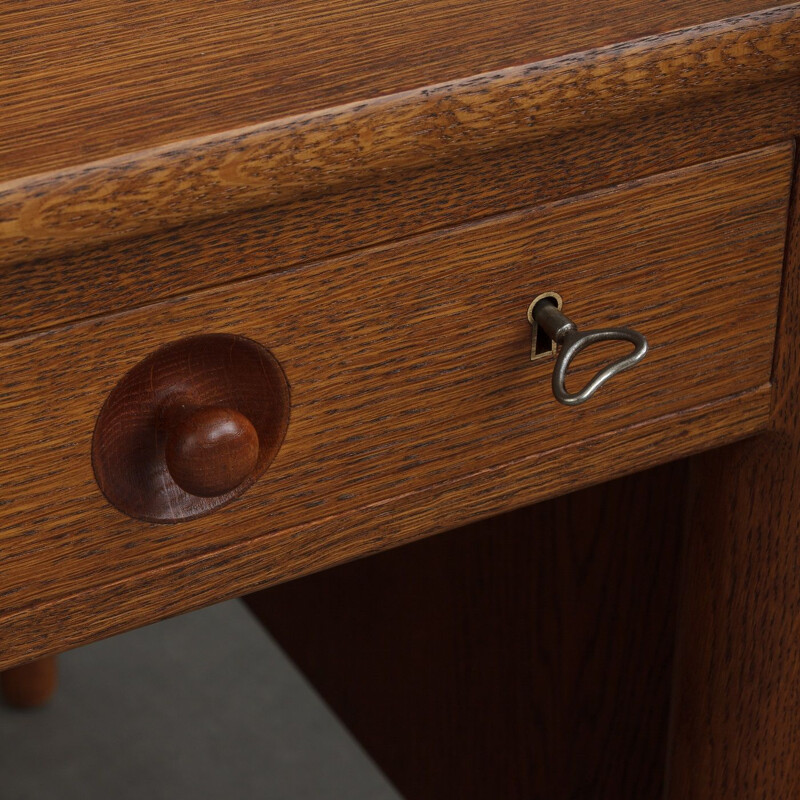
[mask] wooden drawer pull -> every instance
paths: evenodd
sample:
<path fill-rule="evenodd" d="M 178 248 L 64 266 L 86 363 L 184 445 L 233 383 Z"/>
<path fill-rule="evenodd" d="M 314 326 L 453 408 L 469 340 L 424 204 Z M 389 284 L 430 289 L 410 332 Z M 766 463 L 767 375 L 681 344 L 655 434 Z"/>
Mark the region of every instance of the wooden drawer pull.
<path fill-rule="evenodd" d="M 556 360 L 552 377 L 552 388 L 555 398 L 564 405 L 578 405 L 584 403 L 610 378 L 633 367 L 643 359 L 648 349 L 647 339 L 640 333 L 627 327 L 602 329 L 580 333 L 578 327 L 560 310 L 561 300 L 557 295 L 551 294 L 536 298 L 529 308 L 529 320 L 534 327 L 532 357 L 536 357 L 537 341 L 543 333 L 553 344 L 553 349 L 558 345 L 562 348 Z M 565 386 L 566 374 L 572 360 L 580 352 L 594 343 L 612 340 L 628 341 L 635 346 L 632 352 L 614 361 L 599 371 L 594 376 L 579 392 L 570 393 Z"/>
<path fill-rule="evenodd" d="M 92 459 L 96 480 L 105 497 L 125 515 L 152 522 L 178 522 L 210 513 L 245 492 L 267 468 L 279 450 L 289 422 L 290 397 L 287 379 L 275 356 L 261 344 L 245 337 L 227 334 L 208 334 L 183 338 L 163 346 L 132 367 L 116 384 L 100 411 L 93 436 Z"/>
<path fill-rule="evenodd" d="M 248 418 L 234 409 L 210 406 L 195 408 L 182 406 L 177 410 L 168 412 L 168 430 L 165 449 L 165 461 L 170 474 L 177 485 L 190 494 L 201 497 L 215 497 L 234 490 L 250 475 L 257 465 L 259 453 L 259 440 L 258 433 Z"/>

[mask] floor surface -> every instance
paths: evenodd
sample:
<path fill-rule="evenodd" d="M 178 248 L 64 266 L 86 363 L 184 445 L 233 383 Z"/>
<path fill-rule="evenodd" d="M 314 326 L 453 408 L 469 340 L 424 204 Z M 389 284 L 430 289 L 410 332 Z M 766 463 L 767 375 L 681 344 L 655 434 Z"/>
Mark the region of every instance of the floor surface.
<path fill-rule="evenodd" d="M 241 603 L 230 602 L 167 621 L 64 654 L 60 660 L 60 686 L 54 699 L 46 709 L 19 712 L 0 705 L 0 800 L 284 800 L 402 800 Z"/>

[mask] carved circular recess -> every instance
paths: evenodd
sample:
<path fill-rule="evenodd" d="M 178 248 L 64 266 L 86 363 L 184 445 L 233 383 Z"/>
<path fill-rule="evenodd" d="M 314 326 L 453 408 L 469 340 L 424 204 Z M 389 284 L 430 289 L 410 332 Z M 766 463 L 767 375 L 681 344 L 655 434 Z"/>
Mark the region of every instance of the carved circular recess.
<path fill-rule="evenodd" d="M 284 439 L 290 415 L 290 391 L 283 369 L 269 350 L 249 338 L 226 334 L 209 334 L 185 338 L 164 346 L 132 368 L 111 391 L 98 416 L 92 443 L 92 460 L 96 480 L 105 497 L 121 512 L 141 520 L 166 523 L 192 519 L 215 510 L 245 492 L 269 466 Z"/>

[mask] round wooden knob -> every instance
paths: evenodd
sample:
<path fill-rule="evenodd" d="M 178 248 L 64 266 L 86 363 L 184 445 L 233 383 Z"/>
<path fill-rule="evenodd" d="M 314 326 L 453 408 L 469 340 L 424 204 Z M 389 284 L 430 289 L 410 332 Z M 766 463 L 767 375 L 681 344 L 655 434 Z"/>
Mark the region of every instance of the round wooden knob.
<path fill-rule="evenodd" d="M 167 467 L 176 484 L 190 494 L 201 497 L 216 497 L 234 490 L 250 475 L 257 465 L 259 454 L 259 439 L 257 431 L 249 420 L 239 412 L 228 408 L 216 407 L 200 407 L 169 415 L 169 425 L 165 453 Z"/>
<path fill-rule="evenodd" d="M 281 365 L 268 349 L 249 338 L 230 334 L 201 334 L 165 344 L 131 368 L 112 389 L 98 415 L 92 442 L 92 462 L 98 486 L 112 505 L 132 518 L 158 523 L 170 523 L 193 519 L 212 512 L 245 493 L 271 464 L 283 442 L 290 416 L 290 388 Z"/>

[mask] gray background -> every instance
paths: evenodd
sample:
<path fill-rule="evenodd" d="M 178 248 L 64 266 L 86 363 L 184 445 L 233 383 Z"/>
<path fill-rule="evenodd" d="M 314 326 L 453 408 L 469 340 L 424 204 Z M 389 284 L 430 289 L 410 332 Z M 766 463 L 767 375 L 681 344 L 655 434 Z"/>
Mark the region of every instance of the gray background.
<path fill-rule="evenodd" d="M 223 798 L 234 800 L 400 800 L 394 790 L 246 609 L 236 601 L 170 620 L 64 654 L 60 660 L 60 684 L 55 698 L 47 708 L 19 712 L 0 705 L 0 800 L 161 800 L 199 800 Z"/>

